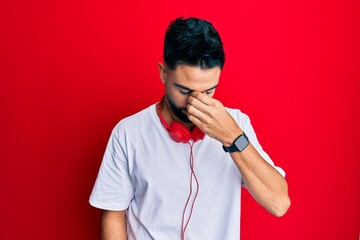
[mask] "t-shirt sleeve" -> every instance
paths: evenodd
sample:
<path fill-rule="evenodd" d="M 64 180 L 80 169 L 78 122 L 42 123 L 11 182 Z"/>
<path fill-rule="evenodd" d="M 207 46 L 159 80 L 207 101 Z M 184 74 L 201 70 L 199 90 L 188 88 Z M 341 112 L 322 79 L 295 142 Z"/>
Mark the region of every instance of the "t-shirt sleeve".
<path fill-rule="evenodd" d="M 263 149 L 258 140 L 255 132 L 254 129 L 251 124 L 250 119 L 246 114 L 242 113 L 239 110 L 240 114 L 238 121 L 241 128 L 245 133 L 248 137 L 250 142 L 254 147 L 257 151 L 264 159 L 266 161 L 272 166 L 284 177 L 285 177 L 285 173 L 283 169 L 275 165 L 271 158 L 270 157 Z"/>
<path fill-rule="evenodd" d="M 102 209 L 109 210 L 123 210 L 127 209 L 134 195 L 134 188 L 130 177 L 128 165 L 128 160 L 126 152 L 126 142 L 124 136 L 120 137 L 120 132 L 116 127 L 112 133 L 108 142 L 100 168 L 97 178 L 90 197 L 89 202 L 92 206 Z"/>

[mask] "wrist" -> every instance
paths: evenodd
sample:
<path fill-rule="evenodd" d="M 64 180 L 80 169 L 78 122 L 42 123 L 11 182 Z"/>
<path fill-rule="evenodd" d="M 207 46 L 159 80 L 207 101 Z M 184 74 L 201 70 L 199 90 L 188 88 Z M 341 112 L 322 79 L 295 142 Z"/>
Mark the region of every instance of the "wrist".
<path fill-rule="evenodd" d="M 222 142 L 223 146 L 228 147 L 232 145 L 233 145 L 234 141 L 241 135 L 244 133 L 241 129 L 239 129 L 236 131 L 231 132 L 231 134 Z"/>

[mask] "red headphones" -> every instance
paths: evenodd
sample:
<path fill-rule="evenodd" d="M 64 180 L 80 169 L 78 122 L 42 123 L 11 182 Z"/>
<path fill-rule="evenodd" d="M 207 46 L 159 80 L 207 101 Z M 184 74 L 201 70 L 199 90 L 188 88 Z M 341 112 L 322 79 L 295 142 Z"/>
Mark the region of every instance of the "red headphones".
<path fill-rule="evenodd" d="M 196 126 L 195 125 L 191 133 L 183 124 L 179 123 L 181 122 L 174 121 L 169 125 L 165 120 L 161 112 L 162 103 L 164 99 L 164 96 L 161 101 L 159 103 L 157 107 L 157 109 L 161 123 L 168 132 L 171 138 L 172 139 L 176 142 L 180 143 L 188 143 L 191 139 L 195 142 L 204 139 L 205 135 L 205 133 L 200 130 L 201 129 Z"/>

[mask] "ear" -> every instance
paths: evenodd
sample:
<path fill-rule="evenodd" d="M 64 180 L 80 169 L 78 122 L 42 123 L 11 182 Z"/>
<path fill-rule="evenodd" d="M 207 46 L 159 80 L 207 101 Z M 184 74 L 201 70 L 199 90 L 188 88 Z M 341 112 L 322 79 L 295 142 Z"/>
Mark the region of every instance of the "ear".
<path fill-rule="evenodd" d="M 159 61 L 158 65 L 160 76 L 161 81 L 164 83 L 165 83 L 167 76 L 167 72 L 165 66 L 160 62 Z"/>

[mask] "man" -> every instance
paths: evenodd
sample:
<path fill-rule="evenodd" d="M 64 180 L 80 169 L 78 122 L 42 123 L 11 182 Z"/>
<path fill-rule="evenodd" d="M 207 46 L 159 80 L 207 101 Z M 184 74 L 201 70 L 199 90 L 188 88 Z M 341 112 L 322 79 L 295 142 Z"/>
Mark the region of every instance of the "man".
<path fill-rule="evenodd" d="M 121 121 L 114 129 L 111 135 L 90 200 L 91 205 L 104 209 L 102 224 L 102 238 L 106 240 L 135 239 L 191 239 L 200 240 L 239 239 L 241 186 L 245 186 L 257 202 L 275 216 L 282 216 L 290 206 L 287 185 L 282 168 L 275 167 L 269 156 L 264 152 L 257 139 L 248 116 L 236 109 L 225 108 L 220 101 L 213 98 L 225 60 L 222 41 L 210 22 L 195 18 L 178 18 L 171 23 L 165 35 L 164 52 L 164 64 L 159 63 L 160 78 L 165 85 L 165 95 L 159 103 Z"/>

